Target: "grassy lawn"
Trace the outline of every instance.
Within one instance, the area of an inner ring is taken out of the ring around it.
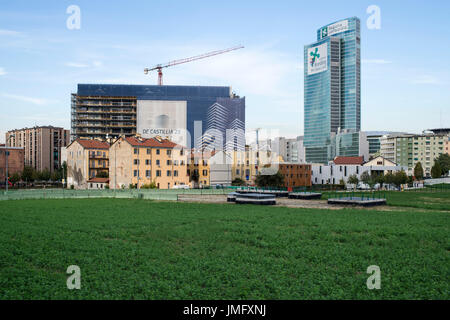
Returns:
[[[339,210],[292,209],[288,208],[225,204],[201,204],[122,199],[68,199],[62,200],[36,200],[4,201],[0,202],[0,299],[348,299],[449,299],[450,260],[449,256],[450,212],[429,210],[406,212],[345,209]],[[82,290],[67,290],[65,269],[70,265],[77,265],[81,268]],[[381,269],[381,290],[368,290],[366,285],[368,265],[378,265]]]

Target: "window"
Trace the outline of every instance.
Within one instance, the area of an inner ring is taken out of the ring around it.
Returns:
[[[134,170],[134,177],[137,177],[139,173],[139,170]]]
[[[167,150],[166,152],[168,153],[166,154],[170,156],[171,154],[171,150]]]
[[[147,148],[147,154],[151,154],[151,149],[149,148]]]
[[[146,164],[147,165],[151,165],[151,160],[150,159],[146,159],[145,165]]]
[[[208,175],[208,171],[207,170],[203,170],[202,172],[203,176],[207,176]]]
[[[139,165],[139,159],[134,159],[134,165]]]
[[[240,174],[240,170],[238,169],[236,169],[236,175],[239,175]]]
[[[156,165],[158,165],[159,167],[160,163],[160,160],[158,160],[160,159],[156,160]]]
[[[151,177],[151,170],[146,170],[146,176],[147,178]]]
[[[159,155],[160,153],[160,149],[156,149],[156,154]]]
[[[134,154],[139,154],[139,149],[138,148],[134,148]]]
[[[167,176],[170,177],[171,175],[171,171],[169,170],[167,170]]]
[[[159,177],[161,176],[161,170],[156,170],[156,176]]]
[[[180,155],[183,155],[184,154],[184,150],[182,148],[180,151]]]
[[[174,177],[178,177],[178,171],[176,170],[174,170]]]
[[[171,165],[171,160],[167,160],[167,165]]]

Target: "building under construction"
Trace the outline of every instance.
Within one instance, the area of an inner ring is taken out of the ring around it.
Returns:
[[[78,138],[97,138],[101,139],[117,137],[123,135],[128,136],[139,134],[145,138],[160,136],[189,147],[217,149],[223,148],[242,149],[245,145],[245,98],[241,98],[233,94],[230,87],[202,86],[178,86],[79,84],[77,93],[72,94],[72,141]]]

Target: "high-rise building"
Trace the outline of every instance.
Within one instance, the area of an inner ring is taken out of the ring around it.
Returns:
[[[77,93],[72,95],[72,140],[79,137],[88,138],[101,138],[140,135],[144,138],[149,138],[160,136],[187,147],[204,148],[214,149],[227,147],[245,149],[245,98],[241,98],[232,93],[230,87],[130,85],[79,84]]]
[[[317,41],[304,47],[304,143],[307,162],[326,163],[338,155],[336,148],[336,136],[340,133],[350,134],[359,132],[361,119],[360,109],[360,20],[356,17],[351,17],[319,28],[317,32]],[[346,156],[359,156],[358,146],[360,141],[354,141],[356,146],[346,150],[353,150]]]
[[[70,131],[63,128],[50,126],[40,126],[42,127],[37,127],[11,130],[6,133],[6,140],[9,146],[13,147],[24,148],[24,157],[25,165],[33,167],[35,170],[42,171],[45,169],[49,170],[51,173],[60,168],[61,164],[61,149],[70,143]]]

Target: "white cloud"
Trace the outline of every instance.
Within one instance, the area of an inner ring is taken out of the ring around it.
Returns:
[[[66,66],[76,68],[88,68],[92,66],[93,67],[100,67],[104,64],[100,61],[93,61],[92,64],[88,63],[70,62],[65,63]]]
[[[6,75],[8,73],[3,69],[5,68],[1,68],[0,66],[0,76]]]
[[[39,98],[25,96],[3,93],[2,95],[3,97],[21,101],[30,103],[38,105],[43,105],[57,102],[58,101],[54,100]]]
[[[100,61],[93,61],[93,63],[92,63],[94,67],[100,67],[104,64]]]
[[[388,64],[392,63],[392,61],[381,59],[362,59],[362,63],[369,64]]]
[[[430,75],[421,75],[423,76],[419,76],[412,80],[412,83],[415,84],[439,84],[439,80],[435,77]]]
[[[86,68],[90,66],[87,64],[72,62],[67,62],[69,63],[64,64],[69,67],[80,68]]]
[[[0,29],[0,37],[1,35],[8,36],[17,36],[21,35],[21,32],[16,31],[12,30]]]

